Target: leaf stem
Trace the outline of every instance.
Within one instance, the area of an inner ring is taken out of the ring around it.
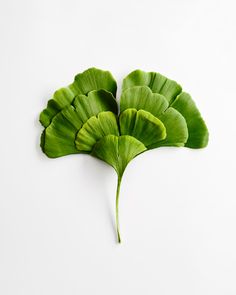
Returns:
[[[118,176],[117,184],[116,197],[116,225],[117,237],[118,243],[121,243],[120,231],[119,222],[119,198],[120,188],[122,177]]]

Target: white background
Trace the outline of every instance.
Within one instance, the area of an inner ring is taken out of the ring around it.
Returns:
[[[0,295],[75,295],[131,295],[236,295],[236,289],[236,129],[235,121],[236,113],[236,73],[236,32],[235,1],[192,1],[122,0],[76,1],[24,0],[0,1],[0,79],[1,83],[0,144]],[[120,205],[121,228],[123,243],[118,245],[115,238],[114,225],[114,214],[116,179],[114,171],[104,163],[89,156],[81,155],[70,156],[53,160],[44,156],[39,147],[39,139],[42,128],[38,122],[38,115],[55,90],[72,82],[74,75],[92,66],[110,70],[117,79],[119,87],[124,76],[136,68],[157,71],[179,82],[194,98],[209,128],[210,134],[209,146],[202,150],[167,148],[145,153],[135,159],[128,167],[124,176],[121,190]]]

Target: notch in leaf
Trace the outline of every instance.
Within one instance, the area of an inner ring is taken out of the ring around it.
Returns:
[[[118,242],[121,242],[119,222],[119,196],[121,181],[125,170],[129,162],[137,156],[147,150],[164,146],[199,148],[205,147],[208,142],[208,131],[206,125],[190,95],[182,91],[182,87],[177,83],[158,73],[152,72],[144,72],[140,70],[133,71],[123,81],[120,103],[120,113],[118,113],[118,106],[115,98],[117,86],[115,81],[110,72],[94,68],[91,68],[75,77],[74,82],[67,87],[59,89],[49,101],[47,107],[40,115],[40,121],[45,128],[41,137],[41,146],[44,153],[49,157],[54,158],[77,153],[87,153],[104,161],[115,169],[117,174],[116,211],[116,226]]]

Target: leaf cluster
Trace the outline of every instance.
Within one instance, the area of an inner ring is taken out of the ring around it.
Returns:
[[[53,158],[79,153],[89,153],[113,166],[120,178],[128,163],[137,155],[147,150],[164,146],[170,146],[196,148],[201,148],[206,146],[208,142],[208,131],[205,123],[197,107],[189,94],[182,91],[182,87],[174,81],[158,73],[138,70],[131,72],[123,81],[119,112],[116,97],[117,84],[110,72],[94,68],[90,68],[75,77],[74,82],[67,87],[57,90],[48,102],[47,107],[40,113],[40,121],[45,128],[41,138],[41,148],[47,156]]]
[[[118,241],[120,242],[118,211],[119,190],[122,177],[126,167],[131,160],[138,155],[148,150],[165,146],[197,148],[204,148],[208,142],[208,131],[205,123],[197,107],[189,94],[182,91],[182,87],[176,82],[158,73],[138,70],[131,72],[123,81],[119,108],[116,97],[117,84],[110,72],[94,68],[90,68],[82,73],[76,75],[73,83],[56,91],[53,96],[48,102],[47,107],[40,113],[40,121],[44,127],[41,139],[41,146],[43,151],[48,157],[55,158],[71,154],[87,153],[104,161],[110,165],[117,171],[118,179],[116,202],[116,216]]]

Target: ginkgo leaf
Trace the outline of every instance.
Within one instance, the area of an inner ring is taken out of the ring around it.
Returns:
[[[142,97],[137,95],[133,89],[135,85],[147,85],[153,93],[161,93],[168,99],[170,106],[174,108],[183,115],[186,121],[188,129],[188,139],[180,142],[173,142],[174,137],[184,138],[187,136],[179,134],[185,130],[180,127],[174,129],[178,134],[172,132],[171,136],[168,136],[161,146],[165,145],[180,146],[185,146],[191,148],[201,148],[207,145],[209,136],[207,127],[200,113],[190,95],[182,91],[181,86],[174,81],[163,76],[158,73],[150,72],[145,72],[137,70],[128,75],[123,81],[123,92],[121,96],[121,106],[124,105],[124,99],[122,100],[123,95],[127,101],[132,100],[132,92],[135,98],[135,105],[140,105],[139,101],[143,101]],[[148,110],[155,115],[155,106],[148,106]],[[168,122],[169,130],[173,130],[172,126],[169,119]],[[180,126],[184,126],[182,121],[181,117],[178,121]],[[152,146],[158,148],[159,144]],[[179,117],[176,113],[175,118]],[[143,108],[147,110],[144,104]],[[165,78],[166,82],[164,84]]]
[[[102,112],[97,115],[98,116],[93,116],[89,119],[87,121],[82,127],[77,134],[75,141],[76,148],[79,150],[84,151],[92,151],[93,147],[96,143],[98,141],[103,137],[110,134],[118,136],[119,134],[118,126],[117,122],[117,118],[115,114],[111,112]]]
[[[72,101],[76,95],[81,94],[87,95],[90,91],[103,89],[109,91],[115,96],[117,88],[116,82],[110,72],[94,68],[91,68],[75,76],[74,82],[67,87],[62,88],[56,91],[53,96],[49,101],[46,109],[44,109],[40,115],[40,121],[44,127],[48,127],[52,119],[57,113],[65,107],[71,104]]]
[[[123,80],[122,91],[123,89],[123,91],[131,87],[136,86],[147,86],[151,89],[153,93],[158,93],[164,95],[166,99],[167,99],[169,103],[173,102],[177,95],[181,93],[182,89],[182,87],[176,82],[164,76],[159,73],[151,72],[145,72],[140,70],[136,70],[132,72]]]
[[[149,148],[155,148],[163,146],[174,146],[179,147],[184,146],[188,138],[188,128],[185,119],[178,111],[171,107],[164,112],[164,113],[159,116],[160,119],[163,123],[166,129],[166,133],[167,135],[165,139],[150,146]]]
[[[75,136],[78,130],[82,127],[82,122],[77,114],[76,109],[72,106],[68,106],[56,115],[53,119],[51,123],[45,130],[44,135],[41,139],[41,145],[45,154],[49,157],[54,158],[64,156],[70,154],[74,154],[80,152],[76,149],[75,142]]]
[[[129,88],[122,92],[120,102],[120,111],[122,112],[127,109],[130,108],[134,108],[138,110],[142,109],[147,111],[151,113],[155,116],[157,117],[161,114],[167,109],[169,105],[167,100],[163,95],[155,93],[153,93],[149,87],[145,86],[136,86]]]
[[[206,125],[190,95],[184,92],[179,84],[158,73],[138,70],[131,72],[123,81],[123,88],[120,101],[120,112],[115,98],[116,92],[116,83],[110,72],[92,68],[76,76],[74,82],[67,87],[59,89],[54,95],[40,115],[40,121],[45,128],[41,136],[41,148],[48,157],[54,158],[70,154],[83,153],[88,153],[112,166],[118,175],[116,198],[116,225],[118,241],[120,243],[119,216],[119,192],[123,174],[129,162],[138,155],[150,149],[167,146],[198,148],[205,147],[208,142],[208,131]]]
[[[75,98],[74,102],[74,106],[70,105],[71,106],[66,107],[56,115],[53,118],[51,123],[45,130],[44,134],[41,139],[41,146],[43,150],[47,156],[55,158],[79,152],[75,145],[75,138],[78,131],[82,126],[90,117],[95,116],[104,111],[111,111],[117,114],[118,110],[117,103],[112,94],[104,90],[99,90],[97,91],[91,91],[87,96],[83,95],[79,95]]]
[[[92,155],[98,158],[107,163],[113,167],[117,173],[118,177],[116,197],[116,226],[118,242],[120,243],[121,241],[119,225],[119,195],[121,180],[126,167],[127,167],[128,163],[138,155],[146,150],[146,148],[143,143],[142,143],[135,138],[131,136],[127,135],[118,136],[112,135],[107,135],[99,140],[95,145],[92,152]]]
[[[53,117],[61,110],[66,106],[70,105],[75,95],[69,88],[61,88],[54,93],[53,98],[48,101],[47,108],[42,111],[40,115],[40,120],[41,124],[45,127],[49,126],[50,123]]]
[[[79,116],[83,123],[84,123],[91,117],[98,114],[99,113],[105,111],[110,111],[116,114],[118,114],[118,108],[117,103],[114,97],[110,92],[103,90],[95,90],[90,92],[89,92],[87,96],[85,95],[79,95],[74,99],[73,104],[78,112]]]
[[[134,137],[143,143],[147,148],[152,145],[166,138],[166,128],[160,120],[154,116],[149,112],[142,110],[137,111],[136,109],[127,109],[121,113],[119,119],[120,129],[121,135],[130,135]]]
[[[134,137],[127,135],[118,136],[112,135],[107,135],[99,140],[95,145],[92,152],[92,155],[104,161],[113,167],[116,171],[120,179],[121,178],[126,167],[131,160],[139,154],[145,151],[146,149],[145,145]]]
[[[115,96],[116,96],[117,86],[116,82],[112,75],[109,71],[106,71],[99,69],[93,67],[88,69],[82,73],[76,75],[74,81],[69,87],[75,94],[87,94],[91,91],[94,90],[99,90],[101,89],[106,90],[110,92]]]
[[[192,148],[201,148],[205,147],[208,143],[209,134],[205,123],[199,111],[191,97],[188,93],[182,92],[176,99],[172,105],[172,107],[179,111],[184,117],[187,123],[189,136],[185,146]]]
[[[158,140],[150,144],[149,148],[154,148],[162,146],[184,146],[187,140],[188,136],[188,130],[185,119],[178,111],[172,108],[168,108],[168,103],[164,96],[154,93],[146,86],[134,86],[122,92],[121,99],[121,111],[126,108],[130,106],[135,108],[138,110],[144,110],[148,111],[159,119],[163,122],[166,129],[166,136],[165,140],[161,141]],[[124,128],[133,128],[128,125],[133,121],[125,122]],[[142,134],[146,134],[146,132],[142,132]],[[120,118],[121,117],[123,113],[121,113]]]

